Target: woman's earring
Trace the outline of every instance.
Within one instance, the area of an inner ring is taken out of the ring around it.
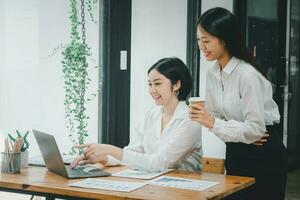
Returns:
[[[175,96],[178,97],[179,95],[179,90],[176,90],[175,92]]]
[[[223,40],[222,42],[224,47],[226,47],[226,44]]]

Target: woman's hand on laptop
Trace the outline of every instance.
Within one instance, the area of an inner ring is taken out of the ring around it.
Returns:
[[[104,144],[83,144],[82,145],[78,145],[74,146],[77,148],[81,148],[85,149],[83,155],[78,156],[71,164],[72,169],[78,165],[78,164],[83,165],[81,164],[100,163],[104,165],[106,164],[108,160],[107,155],[110,155],[120,160],[121,160],[122,156],[123,150],[119,148],[112,145]]]
[[[84,163],[82,162],[87,162],[87,160],[84,155],[79,155],[81,156],[76,157],[72,162],[70,166],[72,167],[70,168],[74,168],[80,164]]]

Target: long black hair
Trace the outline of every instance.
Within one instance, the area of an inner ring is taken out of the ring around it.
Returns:
[[[148,75],[154,68],[156,70],[167,78],[171,81],[172,85],[175,85],[179,80],[181,84],[181,86],[178,91],[179,91],[178,100],[182,101],[186,100],[192,88],[192,79],[189,71],[187,67],[183,62],[183,61],[176,57],[173,57],[169,58],[165,58],[161,59],[151,66],[148,71]]]
[[[202,14],[198,20],[197,25],[204,29],[208,33],[218,38],[224,42],[230,55],[243,60],[250,64],[266,78],[266,73],[263,67],[257,62],[253,56],[248,50],[244,42],[244,39],[240,28],[238,24],[235,16],[229,11],[224,8],[218,7],[208,10]]]

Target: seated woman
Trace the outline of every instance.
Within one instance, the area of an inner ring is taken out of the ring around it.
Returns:
[[[128,146],[122,149],[112,145],[104,144],[86,144],[78,145],[77,148],[84,148],[84,154],[73,161],[71,167],[75,168],[78,164],[95,163],[100,163],[106,165],[112,165],[118,162],[131,168],[148,171],[162,171],[171,168],[189,171],[199,172],[202,168],[201,162],[202,154],[201,131],[201,125],[198,123],[189,119],[188,114],[189,107],[186,105],[185,101],[191,90],[192,82],[190,74],[185,64],[179,58],[164,58],[155,63],[148,71],[149,92],[157,105],[150,109],[146,115],[142,124],[136,128],[136,132],[133,136],[133,139]]]

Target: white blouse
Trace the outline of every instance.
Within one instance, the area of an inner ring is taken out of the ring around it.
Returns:
[[[121,163],[127,165],[132,168],[149,171],[162,171],[168,168],[172,168],[181,169],[189,171],[201,170],[202,147],[201,136],[201,126],[200,124],[189,119],[188,114],[189,107],[184,102],[180,102],[177,106],[175,111],[172,117],[161,134],[161,120],[163,112],[163,108],[160,106],[154,106],[147,114],[143,123],[136,127],[136,132],[133,139],[128,146],[123,149],[123,157]],[[108,162],[112,162],[112,158],[110,157]]]
[[[205,105],[208,110],[215,118],[214,127],[209,130],[225,142],[240,142],[249,144],[261,138],[261,137],[266,131],[266,125],[273,125],[274,122],[279,124],[280,116],[277,105],[272,98],[272,84],[258,72],[254,67],[240,59],[233,57],[221,72],[217,61],[207,74],[206,91],[206,100]]]

